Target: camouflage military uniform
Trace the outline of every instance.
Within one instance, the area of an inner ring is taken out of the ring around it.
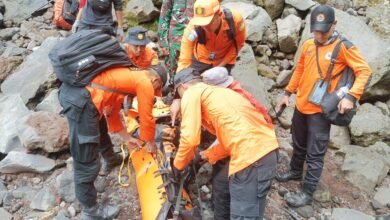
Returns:
[[[181,40],[185,28],[189,21],[193,16],[193,7],[195,0],[163,0],[159,22],[160,43],[163,48],[168,48],[169,52],[169,56],[166,57],[165,62],[171,76],[176,72],[177,66],[177,62],[179,57]]]

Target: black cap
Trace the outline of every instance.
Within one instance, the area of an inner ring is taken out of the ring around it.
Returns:
[[[329,6],[325,5],[320,5],[313,9],[311,16],[310,31],[312,32],[317,31],[326,33],[327,32],[328,32],[335,21],[335,13],[333,8]]]
[[[150,69],[154,70],[159,76],[163,84],[163,87],[167,81],[167,68],[166,70],[165,66],[161,65],[153,65],[149,67],[151,68]]]
[[[151,41],[147,38],[146,34],[147,30],[145,28],[138,26],[136,27],[130,28],[128,31],[128,35],[126,39],[125,38],[125,42],[132,45],[143,46],[149,43]]]
[[[176,89],[181,85],[194,79],[201,79],[201,77],[198,72],[194,69],[190,67],[191,68],[187,68],[183,69],[176,74],[174,78],[174,84]]]

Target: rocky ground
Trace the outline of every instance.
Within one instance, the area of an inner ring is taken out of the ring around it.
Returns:
[[[68,31],[57,29],[52,24],[52,5],[47,0],[0,0],[0,190],[0,219],[78,219],[81,208],[75,198],[66,119],[58,114],[62,109],[57,98],[59,82],[56,78],[47,55],[60,38],[69,35]],[[289,208],[284,201],[283,196],[300,188],[300,182],[273,183],[266,212],[266,219],[352,219],[386,219],[390,214],[390,76],[390,4],[389,0],[368,1],[362,0],[323,0],[316,2],[329,4],[336,7],[337,29],[348,37],[360,50],[373,70],[373,77],[367,91],[360,101],[358,111],[349,127],[332,126],[330,146],[325,159],[325,166],[313,205],[295,209]],[[301,43],[310,37],[308,22],[310,10],[316,3],[310,0],[295,1],[291,0],[224,0],[224,6],[239,11],[245,19],[247,30],[246,45],[240,52],[236,66],[232,71],[233,76],[262,103],[267,107],[274,120],[280,145],[279,170],[287,169],[292,150],[290,130],[293,107],[287,108],[281,117],[276,119],[273,109],[290,77]],[[118,219],[142,219],[134,177],[130,187],[122,187],[117,184],[118,167],[105,177],[99,177],[95,184],[99,194],[99,200],[120,205],[121,209]],[[155,41],[151,45],[158,51],[156,21],[161,1],[141,0],[130,0],[125,8],[127,28],[140,23],[151,29],[148,34]],[[201,197],[206,208],[205,219],[212,219],[210,173],[212,168],[206,164],[197,178],[202,188]],[[199,196],[192,190],[192,197]]]

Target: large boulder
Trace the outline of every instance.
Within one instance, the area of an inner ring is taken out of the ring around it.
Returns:
[[[307,10],[315,5],[315,4],[316,3],[311,0],[285,0],[285,3],[290,5],[299,10],[303,11]]]
[[[43,101],[37,105],[36,110],[41,111],[46,111],[50,112],[57,113],[57,114],[61,112],[62,108],[59,102],[58,97],[58,89],[53,89]]]
[[[31,113],[20,119],[17,124],[18,136],[23,146],[27,149],[31,151],[37,149],[41,149],[48,153],[57,152],[65,150],[69,148],[69,141],[68,137],[69,131],[67,124],[67,120],[55,113],[49,112],[40,111]]]
[[[245,21],[246,29],[246,40],[251,41],[261,41],[264,32],[268,27],[272,25],[272,19],[263,8],[254,6],[253,4],[240,2],[230,2],[222,4],[223,6],[232,10],[238,11],[242,16]]]
[[[330,219],[339,220],[374,220],[375,218],[359,211],[353,209],[341,208],[335,208],[332,210],[332,214],[330,218]]]
[[[22,146],[19,139],[17,135],[17,119],[21,118],[29,113],[29,111],[23,102],[19,95],[6,95],[0,97],[0,125],[1,123],[0,130],[0,152],[6,154],[11,151],[23,150]]]
[[[387,144],[383,142],[378,142],[373,145],[369,146],[368,148],[370,151],[375,153],[379,155],[383,158],[384,162],[390,167],[390,145]]]
[[[299,34],[301,27],[302,22],[300,18],[297,16],[292,14],[283,19],[279,19],[276,21],[278,32],[278,37],[279,47],[282,52],[288,53],[292,53],[296,51],[298,47]]]
[[[139,23],[143,23],[155,20],[159,15],[159,10],[154,6],[152,1],[150,0],[132,0],[127,4],[126,13],[127,13],[132,17],[136,19]]]
[[[273,19],[277,18],[282,14],[284,7],[284,0],[255,0],[255,2],[254,3],[259,6],[264,8],[270,16]]]
[[[63,173],[57,176],[56,181],[56,187],[60,197],[61,197],[61,199],[69,203],[71,203],[75,201],[75,188],[73,172],[67,169],[63,171]]]
[[[384,160],[379,154],[371,152],[369,149],[358,146],[353,145],[349,145],[342,148],[341,152],[345,155],[344,162],[341,168],[346,174],[346,179],[352,184],[362,190],[369,193],[373,191],[376,186],[379,185],[386,176],[390,168]]]
[[[379,188],[376,193],[374,197],[374,200],[378,202],[381,206],[385,206],[389,204],[390,204],[390,187],[388,188]]]
[[[378,0],[374,1],[368,1],[366,5],[368,5],[367,9],[366,10],[366,16],[369,20],[369,26],[381,36],[386,38],[390,38],[390,5],[388,0]]]
[[[7,58],[1,57],[0,58],[0,83],[4,81],[6,77],[12,73],[23,61],[23,58],[19,56],[12,56]]]
[[[30,205],[31,208],[35,210],[46,211],[48,211],[56,205],[56,198],[54,193],[52,190],[52,189],[53,188],[45,187],[38,192],[33,199]]]
[[[243,48],[239,53],[238,57],[237,62],[233,68],[232,73],[233,77],[241,83],[243,87],[248,91],[261,103],[268,109],[272,108],[271,107],[269,99],[267,96],[267,88],[265,82],[258,76],[256,62],[252,48],[247,44]]]
[[[52,47],[58,43],[60,39],[51,37],[46,39],[40,47],[26,58],[26,59],[21,65],[19,69],[11,75],[3,82],[1,86],[1,90],[6,94],[20,94],[24,102],[24,103],[28,103],[29,100],[33,98],[43,89],[44,84],[55,81],[55,79],[51,63],[49,59],[48,54]]]
[[[390,116],[386,115],[377,107],[369,103],[365,103],[359,107],[356,114],[352,120],[351,124],[349,126],[351,132],[352,140],[356,143],[363,146],[368,146],[375,143],[378,141],[390,142]]]
[[[8,153],[8,154],[0,163],[0,173],[11,173],[32,172],[43,173],[52,170],[55,166],[55,161],[47,158],[43,156],[39,155],[28,154],[21,152],[12,151]]]
[[[15,23],[19,23],[25,20],[31,16],[34,12],[46,9],[50,7],[49,1],[45,0],[31,0],[27,1],[23,0],[3,0],[4,5],[5,3],[5,8],[6,8],[4,16],[4,20],[11,20],[15,22]]]
[[[11,27],[13,28],[7,28],[0,30],[0,40],[2,40],[6,41],[11,40],[14,35],[14,34],[18,33],[20,29],[15,27]]]
[[[344,146],[351,144],[351,138],[350,136],[348,127],[347,127],[332,125],[330,130],[330,134],[329,147],[330,147],[338,149],[343,147]]]
[[[378,36],[372,29],[368,27],[364,21],[355,16],[352,16],[345,12],[335,9],[337,22],[336,28],[339,32],[347,37],[359,50],[370,66],[373,72],[371,81],[370,82],[368,90],[362,95],[361,101],[365,102],[368,101],[382,99],[386,100],[390,99],[390,90],[387,88],[390,83],[390,40],[385,40]],[[306,18],[306,25],[303,31],[300,44],[301,44],[313,35],[310,34],[310,13]],[[295,56],[296,61],[300,54],[299,49]]]

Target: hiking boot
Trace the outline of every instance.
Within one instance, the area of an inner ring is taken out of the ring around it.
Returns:
[[[296,181],[302,180],[302,172],[295,171],[289,170],[281,173],[277,173],[277,175],[275,177],[278,182],[286,182],[290,180],[298,180]]]
[[[119,213],[119,208],[118,206],[110,205],[97,204],[89,208],[84,208],[84,209],[81,214],[81,220],[110,220],[116,217]]]
[[[295,207],[299,207],[307,205],[311,205],[312,201],[312,196],[310,193],[303,191],[302,191],[295,193],[286,195],[286,200],[289,205]]]
[[[116,154],[116,152],[109,160],[105,159],[104,158],[103,163],[101,169],[99,173],[100,176],[107,176],[111,171],[114,168],[122,163],[123,158],[120,154]]]

